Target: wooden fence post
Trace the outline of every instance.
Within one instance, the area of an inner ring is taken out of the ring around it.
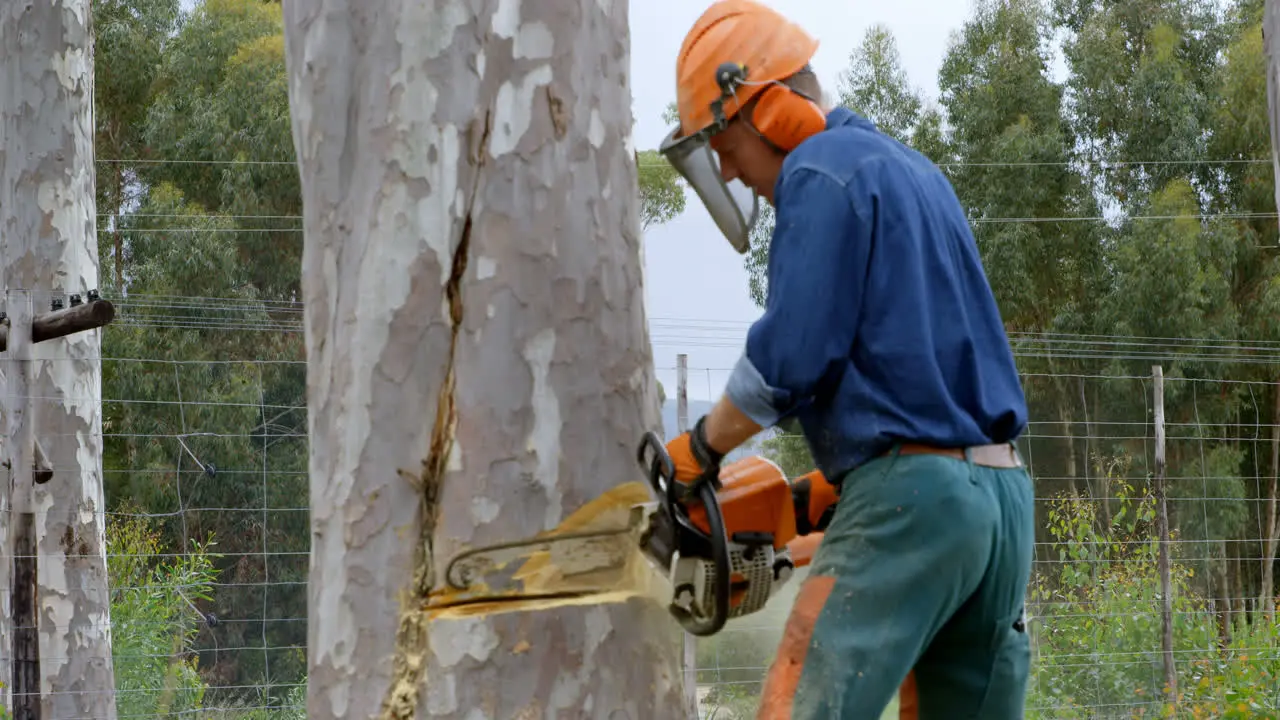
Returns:
[[[1160,574],[1161,601],[1162,648],[1165,691],[1169,697],[1176,698],[1177,684],[1173,652],[1172,603],[1172,591],[1170,557],[1170,531],[1167,509],[1165,480],[1166,466],[1166,450],[1164,416],[1164,390],[1162,365],[1154,365],[1152,369],[1154,381],[1154,418],[1156,443],[1155,452],[1154,492],[1157,503],[1157,528],[1159,539],[1158,569]]]
[[[683,633],[683,662],[685,698],[690,717],[695,720],[699,717],[697,697],[697,638],[689,633]],[[688,354],[680,353],[677,357],[677,386],[676,390],[677,410],[677,430],[681,433],[687,432],[689,426],[687,388],[688,384]]]
[[[35,517],[34,485],[48,483],[54,476],[54,467],[36,435],[35,401],[33,389],[33,344],[104,326],[114,318],[114,309],[110,302],[99,299],[96,291],[89,292],[90,302],[85,304],[75,295],[70,308],[37,315],[31,290],[10,288],[6,293],[5,312],[0,315],[0,351],[8,353],[5,371],[0,376],[4,388],[5,446],[10,481],[6,490],[11,521],[3,546],[5,558],[10,558],[9,654],[11,665],[0,679],[9,678],[8,703],[15,720],[37,720],[43,716],[39,642],[38,551]]]

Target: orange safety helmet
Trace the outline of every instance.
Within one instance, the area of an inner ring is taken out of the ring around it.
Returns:
[[[709,139],[728,125],[747,103],[759,96],[751,121],[756,132],[779,151],[788,152],[806,138],[826,128],[825,114],[816,102],[781,83],[808,65],[819,43],[797,25],[756,0],[717,0],[700,16],[683,41],[676,64],[678,125],[662,141],[659,151],[689,183],[735,250],[745,254],[749,249],[751,231],[758,217],[759,198],[737,179],[725,184]]]
[[[797,25],[770,8],[754,0],[717,0],[699,17],[683,42],[677,60],[677,103],[682,135],[689,136],[729,121],[752,97],[804,68],[816,52],[819,42]],[[748,81],[735,87],[724,87],[734,80]]]

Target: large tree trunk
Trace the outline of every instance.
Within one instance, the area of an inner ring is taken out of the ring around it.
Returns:
[[[642,434],[660,423],[643,304],[636,170],[632,148],[627,2],[616,0],[546,3],[426,1],[293,0],[284,6],[293,126],[305,207],[304,284],[308,362],[313,561],[310,575],[309,718],[676,718],[682,706],[679,635],[661,608],[649,599],[429,621],[419,607],[425,592],[442,584],[444,560],[465,546],[525,537],[553,527],[570,511],[620,483],[641,479],[634,455]]]
[[[93,135],[93,73],[89,0],[56,0],[32,3],[7,3],[0,12],[0,63],[6,77],[0,93],[4,144],[0,157],[0,225],[4,288],[30,290],[38,313],[49,311],[51,300],[99,288]],[[36,435],[45,447],[55,472],[51,481],[36,487],[33,497],[38,565],[36,586],[44,718],[116,718],[106,565],[102,473],[100,331],[89,331],[32,345],[31,392],[37,399],[32,407]]]

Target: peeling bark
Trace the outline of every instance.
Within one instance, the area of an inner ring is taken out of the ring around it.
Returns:
[[[5,68],[6,82],[0,92],[4,145],[0,152],[0,229],[4,287],[31,290],[38,312],[47,310],[53,298],[99,288],[92,115],[93,81],[90,0],[56,0],[38,3],[6,3],[0,13],[0,66]],[[55,472],[49,483],[36,486],[33,493],[39,567],[37,587],[44,718],[116,718],[106,566],[102,474],[100,331],[88,331],[32,345],[31,393],[39,399],[32,408],[37,437],[44,445]]]
[[[644,312],[636,169],[633,161],[627,2],[598,0],[556,5],[450,0],[372,4],[351,0],[296,0],[284,6],[290,101],[304,203],[303,283],[306,319],[313,551],[310,581],[309,718],[408,718],[679,717],[682,713],[679,631],[657,604],[647,600],[428,621],[418,608],[448,557],[467,546],[526,537],[556,526],[569,512],[618,484],[641,479],[633,456],[640,436],[660,423]]]

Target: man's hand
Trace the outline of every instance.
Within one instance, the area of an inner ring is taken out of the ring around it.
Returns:
[[[675,480],[691,489],[704,480],[718,481],[723,454],[713,449],[708,443],[706,437],[706,428],[707,416],[703,416],[697,422],[692,430],[681,434],[669,442],[666,447],[675,467]]]
[[[685,486],[686,491],[694,490],[701,481],[709,480],[719,487],[720,464],[725,455],[759,432],[762,428],[739,410],[726,395],[721,398],[708,414],[699,419],[692,430],[681,434],[667,444],[666,449],[673,462],[676,482]]]

